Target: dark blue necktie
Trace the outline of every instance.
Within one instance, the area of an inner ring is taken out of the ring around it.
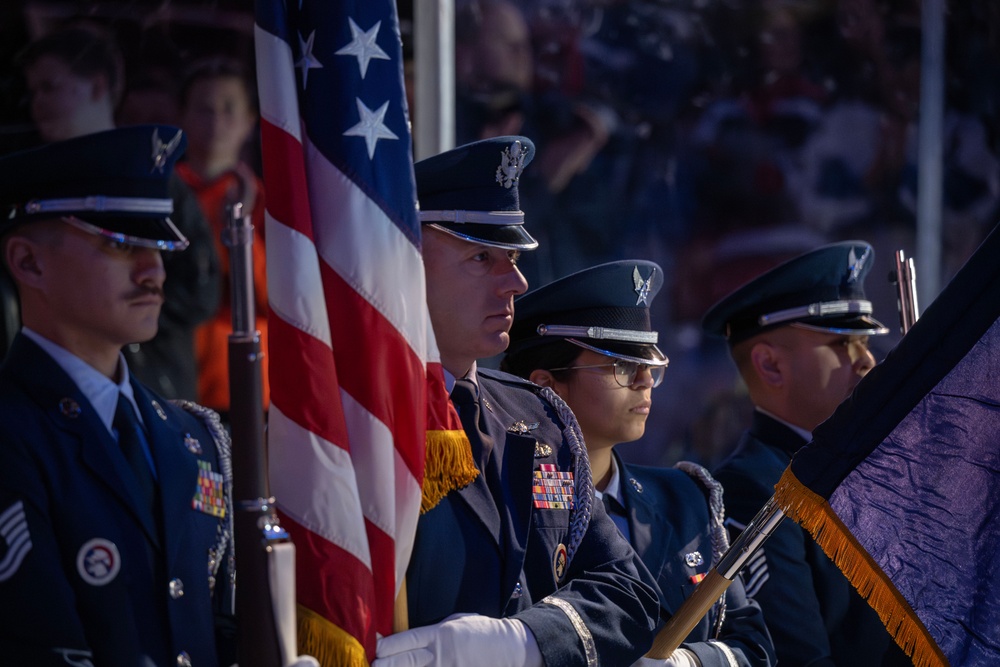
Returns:
[[[145,438],[142,426],[130,402],[123,394],[119,393],[117,407],[113,422],[113,426],[118,435],[118,443],[125,457],[137,480],[147,506],[155,512],[157,495],[156,484],[151,467],[146,457],[144,444]]]
[[[451,398],[456,407],[464,429],[472,446],[472,453],[481,471],[485,471],[493,445],[492,438],[483,432],[480,426],[480,409],[477,386],[470,380],[463,378],[457,380],[451,394]]]

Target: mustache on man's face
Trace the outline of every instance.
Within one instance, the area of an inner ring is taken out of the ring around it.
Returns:
[[[134,300],[153,295],[164,299],[165,295],[162,287],[154,284],[144,284],[136,287],[136,288],[125,295],[126,300]]]

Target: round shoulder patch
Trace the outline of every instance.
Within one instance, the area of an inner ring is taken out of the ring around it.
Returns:
[[[78,571],[82,579],[87,583],[94,586],[103,586],[114,580],[120,570],[121,564],[121,557],[115,544],[109,540],[102,538],[94,538],[85,543],[79,550],[76,563]]]

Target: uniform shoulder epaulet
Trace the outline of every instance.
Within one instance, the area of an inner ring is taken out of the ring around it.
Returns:
[[[516,386],[529,389],[535,393],[539,393],[541,387],[530,381],[513,374],[494,369],[480,367],[476,370],[480,375],[502,384],[510,386]]]

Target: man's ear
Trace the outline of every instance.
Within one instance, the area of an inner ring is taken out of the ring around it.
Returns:
[[[532,371],[528,379],[532,382],[540,386],[554,388],[555,386],[555,379],[550,371],[542,369],[537,369]]]
[[[3,248],[6,265],[15,282],[31,286],[36,286],[40,283],[42,276],[42,265],[38,253],[38,245],[29,238],[15,233],[6,242]]]
[[[784,380],[782,367],[780,350],[769,341],[760,341],[753,346],[750,352],[750,360],[756,374],[765,385],[773,387],[780,386]]]

